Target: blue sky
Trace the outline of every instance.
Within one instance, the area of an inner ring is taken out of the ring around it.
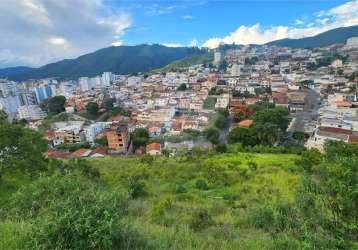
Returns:
[[[263,27],[277,26],[281,25],[290,26],[297,26],[295,20],[304,20],[308,23],[316,18],[314,14],[320,11],[330,9],[343,4],[348,1],[324,1],[320,0],[316,1],[299,0],[287,1],[278,0],[274,1],[267,0],[255,1],[241,0],[233,1],[171,1],[136,1],[133,4],[128,1],[107,1],[115,8],[127,10],[131,15],[133,22],[133,27],[129,28],[123,38],[127,44],[152,43],[165,43],[186,45],[195,39],[201,44],[212,37],[223,37],[236,29],[241,25],[251,26],[258,23]]]
[[[354,25],[358,25],[358,0],[345,1],[341,0],[260,0],[256,1],[244,0],[165,0],[158,1],[152,0],[0,0],[0,68],[19,65],[37,66],[67,58],[73,58],[108,46],[131,45],[147,43],[157,43],[169,46],[201,46],[214,48],[223,43],[250,44],[263,44],[270,41],[285,38],[298,38],[315,35],[330,29]]]

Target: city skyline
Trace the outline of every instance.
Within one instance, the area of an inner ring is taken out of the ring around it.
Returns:
[[[0,13],[3,19],[0,23],[3,37],[0,43],[0,68],[19,65],[32,66],[39,66],[62,59],[71,58],[109,46],[132,45],[147,43],[157,43],[172,47],[179,46],[203,46],[215,49],[220,43],[228,43],[247,44],[251,43],[260,44],[283,38],[298,38],[315,35],[330,29],[358,24],[358,1],[229,1],[202,1],[198,0],[178,1],[139,1],[90,0],[64,1],[37,0],[15,1],[5,0],[0,3]]]

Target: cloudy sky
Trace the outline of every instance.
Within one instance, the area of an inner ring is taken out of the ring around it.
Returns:
[[[62,59],[75,57],[107,46],[130,45],[146,43],[158,43],[170,46],[204,46],[213,48],[222,43],[230,43],[245,44],[254,43],[261,44],[270,41],[287,37],[296,38],[313,35],[334,28],[358,24],[358,0],[349,1],[331,0],[220,0],[0,0],[0,68],[19,65],[39,66]]]

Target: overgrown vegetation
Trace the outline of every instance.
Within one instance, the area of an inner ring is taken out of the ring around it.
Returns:
[[[225,153],[217,153],[196,148],[182,152],[175,157],[153,156],[115,158],[107,157],[102,159],[57,161],[44,159],[41,154],[45,149],[36,133],[17,125],[10,125],[6,123],[0,124],[0,135],[11,132],[13,140],[0,140],[0,163],[5,167],[11,161],[11,171],[4,171],[0,180],[0,249],[288,249],[356,249],[358,245],[357,208],[358,201],[357,190],[358,146],[337,142],[326,145],[326,155],[313,150],[304,151],[299,155],[274,150],[268,146],[256,146],[252,153],[238,144],[230,145]],[[18,160],[19,151],[8,151],[9,146],[21,150],[22,159]],[[31,142],[40,142],[36,147],[25,146]],[[25,143],[21,147],[15,141]]]

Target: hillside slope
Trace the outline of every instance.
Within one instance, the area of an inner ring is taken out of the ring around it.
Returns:
[[[270,42],[265,45],[274,45],[283,47],[306,48],[311,48],[328,46],[330,45],[339,43],[344,44],[348,38],[358,36],[358,25],[355,26],[345,27],[333,29],[322,33],[315,36],[298,39],[283,39]]]
[[[178,48],[167,47],[160,45],[139,45],[137,46],[126,46],[110,47],[98,50],[92,53],[81,56],[75,59],[68,59],[46,65],[30,71],[9,76],[10,79],[16,80],[35,79],[51,77],[68,78],[77,78],[82,76],[86,76],[90,77],[102,74],[102,73],[107,71],[119,74],[126,74],[150,71],[153,69],[162,67],[176,60],[182,59],[187,56],[191,56],[200,54],[205,52],[197,48],[180,47]]]
[[[11,67],[0,69],[0,77],[8,77],[14,75],[26,73],[31,71],[35,69],[34,68],[22,66],[18,66],[16,67]]]

